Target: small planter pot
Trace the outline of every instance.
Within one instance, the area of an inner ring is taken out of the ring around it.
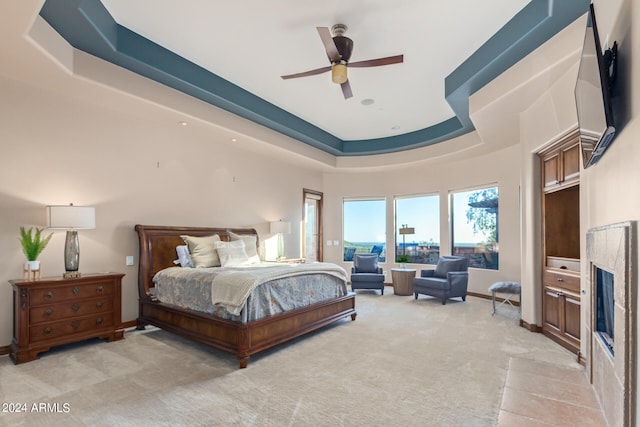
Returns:
[[[34,271],[38,271],[40,268],[40,261],[38,260],[34,260],[36,261],[25,261],[24,265],[24,269],[27,270]]]

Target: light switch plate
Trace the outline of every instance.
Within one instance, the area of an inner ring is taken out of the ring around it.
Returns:
[[[126,260],[125,261],[127,266],[133,266],[134,264],[134,256],[126,256]]]

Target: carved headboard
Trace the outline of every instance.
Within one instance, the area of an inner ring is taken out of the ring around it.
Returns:
[[[154,275],[162,269],[175,266],[173,261],[177,259],[176,246],[185,244],[180,235],[186,235],[202,237],[218,234],[223,241],[230,241],[227,230],[240,235],[258,235],[254,228],[220,228],[198,227],[163,226],[135,225],[135,229],[139,238],[139,269],[138,276],[139,298],[144,299],[150,297],[150,288],[154,287],[153,280]],[[256,249],[259,254],[259,239],[256,237]]]

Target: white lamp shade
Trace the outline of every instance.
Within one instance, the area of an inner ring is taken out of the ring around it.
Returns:
[[[47,227],[55,229],[91,229],[95,228],[95,208],[86,206],[61,205],[59,206],[47,206],[46,210],[47,220]]]
[[[289,234],[291,231],[291,226],[290,222],[284,221],[276,221],[270,223],[270,232],[274,234],[278,233]]]

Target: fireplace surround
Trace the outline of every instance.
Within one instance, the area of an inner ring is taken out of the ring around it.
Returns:
[[[589,339],[586,344],[587,373],[602,407],[605,416],[611,426],[635,426],[635,415],[636,325],[636,316],[637,258],[636,221],[629,221],[590,229],[587,234],[587,251],[586,276],[591,303],[586,304],[586,335]],[[602,331],[604,305],[610,305],[605,309],[614,313],[607,321],[613,323],[612,336]],[[608,301],[605,295],[599,301],[598,292],[602,296],[613,278],[613,301]],[[601,312],[599,319],[598,312],[599,308]]]

